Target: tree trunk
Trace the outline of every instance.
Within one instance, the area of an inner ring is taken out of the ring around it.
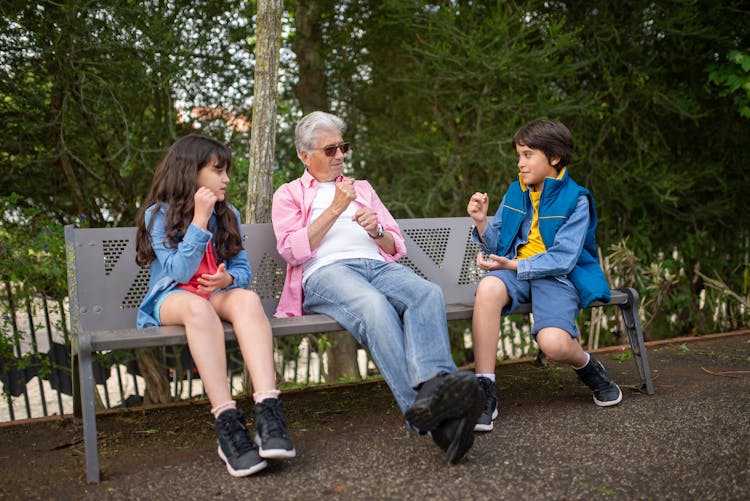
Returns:
[[[277,74],[278,70],[283,0],[260,0],[258,4],[256,38],[254,93],[249,163],[247,203],[245,211],[245,223],[266,223],[270,221],[270,211],[273,186],[273,169],[276,127]]]
[[[328,0],[299,1],[295,10],[295,34],[292,44],[292,48],[295,53],[298,64],[298,82],[294,87],[294,91],[304,114],[318,110],[327,111],[328,104],[324,61],[323,38],[323,24],[324,16],[331,16],[335,7],[335,2]]]
[[[283,10],[283,0],[259,0],[257,14],[254,93],[249,161],[247,202],[245,210],[245,223],[265,223],[270,222],[273,187],[273,165],[274,161],[277,108],[276,104],[279,55],[281,40],[281,21]],[[253,394],[253,386],[247,370],[244,370],[242,380],[243,389],[248,396]]]
[[[329,382],[335,382],[343,378],[348,378],[357,380],[361,379],[357,361],[357,354],[358,344],[352,335],[346,331],[337,331],[326,334],[332,345],[326,350],[328,365],[326,380]]]
[[[160,362],[159,358],[159,353],[156,348],[135,349],[137,364],[140,372],[145,382],[145,386],[143,404],[156,404],[167,403],[171,401],[170,388],[169,382]]]

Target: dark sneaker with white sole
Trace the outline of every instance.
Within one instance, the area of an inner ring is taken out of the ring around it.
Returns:
[[[470,407],[465,415],[444,421],[436,428],[430,432],[433,441],[445,452],[450,463],[455,464],[467,453],[472,446],[474,441],[474,424],[483,410],[481,389],[477,387],[477,394],[478,400],[476,404]]]
[[[586,384],[592,391],[595,404],[602,407],[614,406],[622,400],[622,393],[619,387],[610,378],[601,363],[592,356],[590,356],[590,360],[582,369],[574,369],[580,380]]]
[[[474,374],[466,370],[454,373],[444,373],[434,377],[423,383],[418,391],[414,404],[405,413],[406,419],[413,425],[423,431],[432,431],[445,420],[460,417],[467,414],[467,410],[476,406],[480,398],[482,398],[481,407],[484,407],[484,399],[481,391],[477,392],[479,388]]]
[[[473,445],[473,428],[485,404],[485,397],[473,373],[462,371],[462,372],[441,374],[425,382],[420,388],[414,403],[406,412],[405,416],[410,424],[424,432],[429,432],[433,440],[447,455],[450,463],[457,463]]]
[[[260,448],[260,456],[264,458],[271,458],[278,459],[295,457],[296,453],[288,434],[283,410],[280,400],[275,398],[268,398],[254,405],[256,434],[255,438],[255,442]]]
[[[214,426],[218,442],[218,455],[226,464],[228,472],[235,477],[241,477],[251,475],[267,467],[267,462],[260,457],[258,449],[250,438],[244,414],[238,409],[228,409],[220,414],[216,420]]]
[[[493,421],[498,417],[498,400],[496,383],[490,379],[485,377],[478,377],[477,380],[486,397],[486,402],[483,410],[474,427],[474,431],[491,431],[493,428]]]

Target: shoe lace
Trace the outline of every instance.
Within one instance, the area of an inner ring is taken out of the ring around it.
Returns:
[[[262,436],[267,437],[286,437],[286,431],[284,423],[284,417],[282,407],[276,402],[267,404],[265,403],[259,405],[258,414],[259,427]]]
[[[584,377],[584,381],[590,388],[593,392],[598,393],[607,390],[611,385],[611,381],[603,367],[597,360],[592,366],[589,371]]]
[[[250,439],[247,428],[243,422],[243,418],[238,415],[225,418],[220,420],[222,430],[229,446],[238,456],[252,449],[253,445]]]
[[[496,397],[493,388],[494,383],[489,379],[481,376],[478,380],[479,385],[483,391],[486,397],[485,406],[485,412],[493,412],[496,404]]]

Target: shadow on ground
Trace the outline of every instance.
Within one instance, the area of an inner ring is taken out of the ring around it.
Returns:
[[[381,381],[286,393],[283,398],[298,458],[273,462],[260,474],[238,480],[229,476],[217,455],[208,403],[191,403],[155,408],[104,413],[97,418],[103,482],[87,486],[81,427],[68,416],[0,426],[0,499],[140,499],[159,498],[289,499],[416,498],[445,499],[750,499],[750,331],[651,344],[648,350],[656,392],[653,397],[639,391],[634,365],[621,348],[597,355],[624,390],[623,402],[615,408],[598,408],[570,369],[555,365],[540,368],[529,362],[502,364],[497,369],[501,413],[494,432],[476,435],[474,447],[458,465],[450,465],[430,439],[408,432],[386,386]],[[251,416],[249,400],[239,403]]]

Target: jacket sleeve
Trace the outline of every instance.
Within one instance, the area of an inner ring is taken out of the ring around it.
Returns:
[[[175,248],[169,247],[165,242],[166,233],[165,226],[166,217],[164,208],[162,207],[155,214],[152,208],[147,210],[145,217],[145,223],[148,227],[153,216],[153,223],[150,230],[151,244],[157,258],[163,269],[165,274],[178,283],[187,283],[196,272],[204,255],[206,247],[211,238],[211,233],[191,223],[182,239]]]
[[[504,196],[495,214],[492,222],[485,227],[484,233],[480,236],[478,233],[476,226],[472,229],[472,239],[475,243],[479,244],[482,251],[487,254],[497,254],[502,226],[502,210],[505,204],[505,196]]]
[[[305,216],[303,212],[302,201],[295,198],[291,182],[281,186],[274,194],[272,202],[272,222],[277,244],[277,251],[287,263],[293,266],[301,266],[313,256],[306,227],[304,223]]]
[[[544,252],[523,260],[518,260],[517,278],[521,280],[528,280],[551,276],[567,275],[572,271],[577,262],[582,251],[590,220],[588,199],[584,194],[578,197],[576,208],[566,222],[556,231],[554,244]]]
[[[252,271],[250,267],[246,252],[244,247],[234,256],[227,260],[226,265],[226,270],[234,279],[234,283],[224,290],[236,287],[247,288],[252,280]],[[242,226],[240,223],[240,215],[238,210],[234,207],[230,206],[236,217],[238,227],[243,243],[245,237],[242,231]]]

